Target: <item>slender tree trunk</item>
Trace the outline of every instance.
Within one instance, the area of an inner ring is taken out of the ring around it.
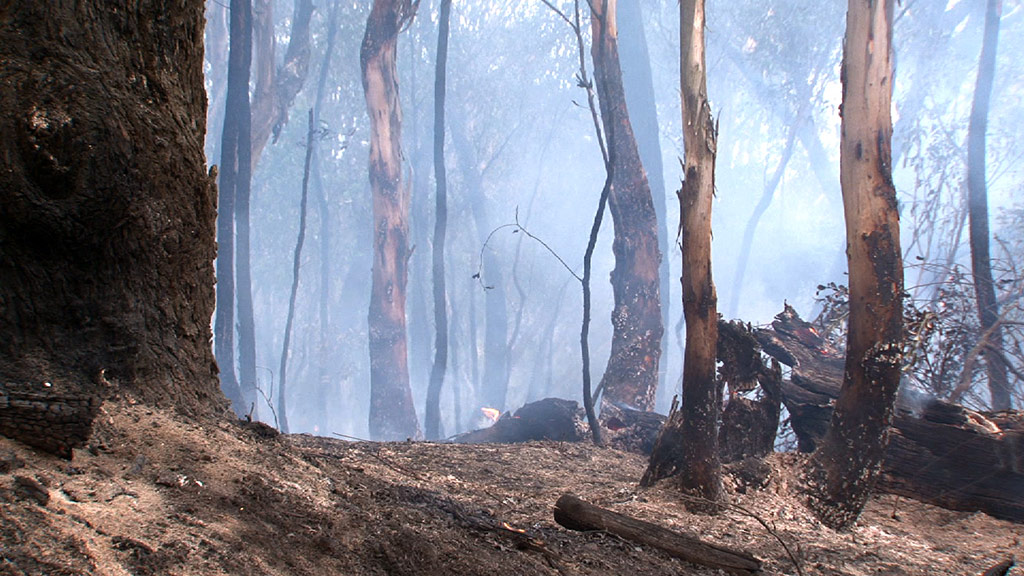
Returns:
[[[986,139],[987,119],[995,69],[1002,4],[1002,0],[988,0],[987,5],[982,49],[968,131],[968,192],[969,222],[972,270],[977,301],[981,335],[988,333],[984,356],[991,400],[992,410],[1008,410],[1012,407],[1010,386],[1004,357],[1002,329],[999,323],[999,307],[995,292],[991,266],[986,175]]]
[[[235,216],[236,234],[235,239],[236,261],[236,303],[237,307],[239,384],[246,406],[252,406],[257,400],[256,348],[254,310],[252,293],[250,209],[252,170],[250,121],[248,113],[239,124],[238,151],[238,168],[235,185]]]
[[[314,146],[311,169],[317,194],[317,208],[319,223],[319,253],[318,344],[318,387],[320,400],[317,419],[320,425],[325,426],[328,422],[328,416],[335,391],[332,385],[331,358],[330,294],[331,288],[331,234],[330,213],[327,190],[323,183],[321,161],[321,155],[318,146]],[[331,62],[338,30],[339,0],[333,0],[330,9],[325,54],[322,62],[317,85],[314,108],[314,126],[320,127],[321,114]]]
[[[429,249],[431,240],[428,229],[431,221],[431,200],[434,196],[427,191],[430,187],[430,171],[428,167],[432,161],[432,144],[425,145],[426,138],[422,130],[428,106],[425,97],[416,97],[421,91],[418,71],[421,63],[419,38],[411,36],[408,43],[409,77],[409,126],[411,133],[407,139],[414,146],[409,156],[409,165],[411,174],[410,233],[412,245],[422,250],[419,257],[415,256],[410,259],[408,317],[409,360],[411,384],[415,393],[419,383],[425,381],[429,385],[434,339],[431,324],[432,316],[428,302],[433,295],[426,288],[429,282],[431,263],[424,253]]]
[[[659,272],[661,257],[658,246],[657,221],[650,189],[641,161],[627,110],[618,53],[615,0],[597,0],[591,4],[594,72],[611,167],[611,184],[608,202],[614,225],[613,251],[617,263],[611,275],[615,304],[612,314],[613,333],[610,358],[602,381],[604,392],[602,404],[605,408],[623,406],[637,410],[652,410],[654,406],[663,329],[660,303]]]
[[[406,336],[405,300],[409,258],[408,231],[409,194],[401,179],[401,111],[398,94],[396,56],[398,34],[415,15],[415,5],[408,0],[374,0],[360,52],[364,93],[371,124],[369,175],[373,197],[374,247],[371,296],[368,316],[371,390],[369,421],[370,435],[377,440],[398,440],[420,436],[409,381]]]
[[[248,91],[252,41],[251,30],[251,6],[249,0],[232,0],[230,15],[230,44],[227,91],[221,150],[217,236],[218,244],[215,331],[215,350],[221,372],[221,386],[239,415],[250,412],[252,401],[239,384],[235,370],[235,226],[236,200],[241,182],[250,172],[248,150],[239,150],[250,115]]]
[[[677,470],[679,484],[684,493],[702,500],[691,502],[692,509],[713,512],[722,498],[721,464],[718,447],[718,422],[721,409],[721,387],[716,379],[717,341],[717,298],[711,271],[711,214],[714,185],[716,134],[706,90],[705,45],[705,13],[703,0],[683,0],[680,5],[681,86],[685,153],[685,175],[679,195],[680,207],[680,236],[683,249],[682,274],[682,296],[686,330],[681,409],[673,411],[658,440],[642,482],[646,484]]]
[[[899,235],[899,217],[895,191],[891,178],[892,0],[849,0],[844,53],[841,152],[841,177],[847,232],[850,302],[847,350],[844,381],[825,440],[812,457],[807,480],[812,508],[824,523],[835,528],[846,528],[856,520],[878,477],[892,419],[901,368],[903,272]]]
[[[619,44],[622,67],[622,74],[630,120],[636,134],[639,154],[647,176],[657,220],[658,249],[661,256],[659,275],[660,304],[663,328],[669,326],[671,292],[669,257],[669,235],[667,223],[667,201],[655,93],[651,63],[643,22],[643,15],[640,0],[621,0],[619,7],[618,27],[622,32]],[[669,339],[663,332],[658,373],[658,397],[664,396],[667,392],[666,380]]]
[[[203,147],[206,101],[203,83],[203,4],[202,0],[118,2],[119,11],[103,0],[82,0],[74,2],[0,2],[0,219],[0,382],[11,387],[25,385],[44,395],[107,395],[105,380],[141,400],[199,415],[222,411],[225,403],[217,387],[216,364],[210,348],[210,320],[214,305],[215,212],[217,199],[214,179],[207,175]]]
[[[435,222],[432,251],[433,296],[435,333],[435,352],[426,399],[425,432],[428,440],[438,439],[442,436],[440,422],[440,395],[445,375],[448,353],[448,337],[444,256],[447,227],[447,181],[444,154],[445,132],[445,104],[446,70],[451,0],[441,0],[440,8],[435,80],[434,127],[434,165],[436,185]]]
[[[307,218],[307,203],[311,160],[313,153],[315,128],[314,113],[311,108],[308,114],[308,129],[306,143],[306,149],[300,206],[300,220],[293,260],[293,277],[280,360],[277,416],[281,433],[289,433],[287,413],[287,367],[292,328],[295,314],[295,307],[300,278],[301,256],[305,238]]]

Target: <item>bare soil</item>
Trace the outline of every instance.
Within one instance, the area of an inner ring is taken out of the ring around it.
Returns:
[[[1008,556],[1024,557],[1024,527],[976,513],[953,512],[884,494],[873,499],[852,531],[838,533],[818,524],[802,504],[795,479],[803,460],[794,454],[770,457],[770,481],[756,489],[733,477],[726,478],[732,506],[717,517],[689,514],[669,481],[647,490],[636,485],[647,463],[642,456],[587,444],[542,442],[513,445],[354,442],[301,435],[281,436],[262,426],[223,420],[194,421],[123,398],[103,405],[89,447],[76,451],[71,462],[44,455],[7,438],[0,438],[0,575],[210,575],[533,574],[717,574],[603,533],[568,532],[553,521],[552,506],[560,495],[569,491],[594,504],[754,554],[763,561],[766,574],[798,574],[776,535],[792,549],[804,574],[858,575],[978,574]]]

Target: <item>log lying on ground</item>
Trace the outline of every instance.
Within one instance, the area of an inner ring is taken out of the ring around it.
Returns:
[[[68,460],[72,459],[72,449],[83,446],[91,434],[92,424],[102,401],[100,396],[76,395],[62,395],[0,383],[0,434]]]
[[[982,413],[930,398],[920,393],[901,391],[878,489],[955,510],[985,512],[995,517],[1024,523],[1024,421],[1024,412]],[[783,401],[790,413],[790,420],[797,435],[801,451],[812,451],[827,431],[834,401],[838,396],[843,376],[843,354],[819,337],[812,327],[788,307],[777,316],[772,328],[759,331],[757,335],[765,351],[793,368],[791,380],[782,384]]]
[[[749,554],[705,542],[697,538],[666,529],[662,527],[589,504],[570,494],[563,494],[555,504],[554,518],[557,523],[568,529],[581,531],[603,530],[632,542],[657,548],[681,560],[723,570],[732,574],[749,575],[759,573],[762,562]]]
[[[490,427],[461,434],[454,437],[452,441],[458,443],[516,443],[534,440],[547,440],[576,442],[583,440],[585,427],[580,417],[580,408],[577,402],[563,399],[548,398],[535,402],[526,404],[513,414],[507,413]]]

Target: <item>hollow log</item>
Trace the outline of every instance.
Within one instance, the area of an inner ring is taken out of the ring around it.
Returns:
[[[994,413],[978,412],[908,390],[901,390],[880,479],[876,489],[955,510],[984,512],[998,518],[1024,523],[1024,455],[1024,413],[1012,411]],[[838,395],[843,376],[842,352],[821,337],[789,307],[775,319],[771,328],[755,333],[765,352],[793,367],[791,379],[782,383],[781,391],[801,451],[813,451],[827,431],[834,401]]]
[[[611,511],[588,503],[571,494],[564,494],[555,503],[554,520],[567,529],[580,531],[603,530],[637,544],[656,548],[684,561],[723,570],[731,574],[750,575],[758,573],[761,568],[761,561],[746,553],[706,542],[698,538],[667,529],[660,526]]]

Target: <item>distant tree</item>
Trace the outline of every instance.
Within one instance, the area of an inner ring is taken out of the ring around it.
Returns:
[[[249,81],[252,45],[250,0],[231,0],[228,75],[220,159],[219,199],[217,217],[217,304],[215,322],[215,345],[216,355],[221,371],[221,386],[239,415],[247,413],[255,399],[255,393],[241,387],[235,371],[235,300],[236,288],[235,261],[235,217],[236,199],[241,195],[248,196],[251,183],[251,169]]]
[[[369,427],[372,438],[382,440],[404,439],[419,436],[419,428],[410,390],[406,340],[405,297],[410,252],[408,244],[408,189],[402,186],[401,167],[401,111],[398,94],[396,59],[398,35],[414,17],[418,4],[410,0],[374,0],[360,50],[363,86],[371,128],[369,175],[373,198],[373,241],[374,251],[371,295],[368,319],[370,364],[370,398]]]
[[[692,504],[695,509],[715,511],[722,496],[721,465],[718,446],[718,423],[723,393],[716,377],[716,362],[718,329],[717,297],[711,271],[711,223],[717,137],[706,89],[705,40],[705,4],[703,0],[684,0],[680,5],[681,86],[685,153],[685,173],[680,193],[680,239],[683,255],[682,295],[686,327],[686,344],[684,360],[681,409],[672,413],[661,434],[642,482],[648,484],[661,477],[678,472],[678,482],[684,493],[698,497]]]
[[[295,96],[304,84],[308,72],[310,55],[309,24],[313,9],[312,0],[296,0],[288,47],[283,62],[278,69],[275,57],[276,36],[273,24],[273,0],[256,0],[252,27],[256,48],[256,83],[251,110],[251,127],[249,140],[251,148],[251,167],[257,165],[266,142],[272,131],[277,134],[287,120],[287,112]],[[237,302],[238,326],[239,378],[243,396],[250,402],[255,400],[257,386],[255,318],[252,287],[250,207],[251,201],[250,186],[238,189],[235,197],[236,251],[235,289]]]
[[[594,74],[607,146],[610,183],[608,202],[614,225],[613,249],[616,265],[611,274],[615,304],[612,314],[613,332],[610,357],[601,383],[604,390],[602,405],[611,410],[623,405],[638,410],[653,410],[657,387],[663,330],[659,284],[660,253],[658,243],[657,218],[646,173],[642,164],[627,108],[618,51],[616,16],[616,1],[598,0],[591,3],[592,57],[594,64]]]
[[[0,383],[34,385],[36,391],[94,393],[105,379],[147,402],[172,405],[191,413],[209,413],[224,408],[210,343],[210,319],[214,308],[213,272],[216,196],[214,179],[206,174],[203,148],[206,102],[203,80],[203,1],[135,1],[129,10],[115,10],[103,0],[70,3],[0,2],[0,62],[0,228]]]
[[[1006,362],[1003,356],[1003,332],[1000,322],[999,304],[996,297],[991,261],[986,174],[986,129],[995,68],[1002,0],[988,0],[987,5],[982,48],[967,137],[967,165],[968,209],[972,268],[980,325],[988,383],[992,410],[1011,410],[1011,388],[1008,378]]]
[[[296,302],[299,285],[302,252],[306,233],[308,196],[311,163],[314,147],[315,127],[314,110],[310,109],[308,115],[308,124],[303,179],[301,187],[301,192],[299,218],[299,227],[293,257],[292,282],[278,374],[279,381],[278,394],[278,408],[276,412],[280,431],[285,433],[289,433],[289,426],[287,412],[288,375],[287,371],[291,336],[295,316]]]
[[[425,409],[425,431],[427,439],[437,439],[441,437],[440,422],[440,395],[446,371],[448,352],[448,325],[444,257],[447,226],[447,180],[444,153],[445,131],[445,107],[446,73],[451,0],[441,0],[439,17],[435,85],[434,142],[434,163],[436,187],[435,220],[432,248],[433,297],[435,330],[435,354],[430,376]]]
[[[858,517],[876,481],[887,442],[901,372],[903,268],[899,236],[899,215],[891,172],[892,23],[893,1],[849,0],[844,48],[841,153],[840,169],[847,230],[850,305],[845,377],[826,438],[811,459],[807,480],[811,507],[822,521],[833,528],[849,527]]]

